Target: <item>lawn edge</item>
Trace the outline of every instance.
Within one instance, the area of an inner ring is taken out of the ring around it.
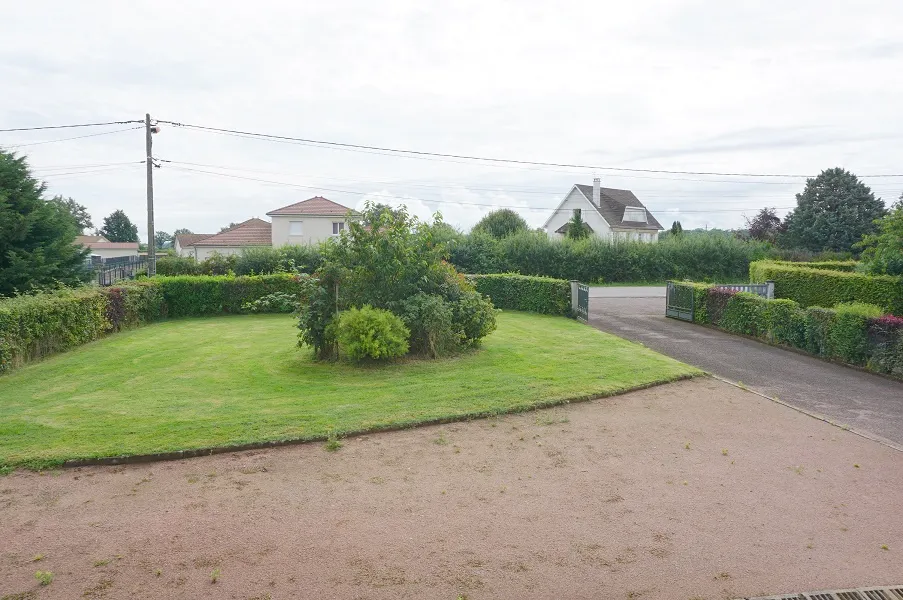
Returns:
[[[522,406],[499,410],[477,411],[449,417],[439,417],[387,425],[379,425],[358,429],[311,436],[306,436],[274,440],[153,453],[114,456],[106,457],[71,459],[53,463],[47,462],[39,468],[34,468],[26,464],[3,465],[0,471],[22,469],[33,471],[39,471],[54,468],[74,468],[88,466],[106,466],[170,461],[233,452],[271,448],[327,441],[331,438],[350,438],[370,434],[405,430],[428,426],[461,422],[510,414],[515,414],[573,403],[593,401],[681,381],[702,377],[711,376],[696,367],[691,367],[697,371],[608,392],[589,394],[561,399],[545,400]]]

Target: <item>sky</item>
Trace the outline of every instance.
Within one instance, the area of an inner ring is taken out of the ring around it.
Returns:
[[[152,151],[162,166],[154,171],[156,230],[207,233],[318,194],[355,209],[367,199],[400,206],[425,220],[438,210],[445,221],[465,231],[493,208],[513,207],[533,226],[541,226],[575,183],[590,184],[597,175],[605,187],[631,189],[666,227],[678,219],[684,227],[735,228],[766,205],[785,215],[808,176],[838,165],[855,172],[889,204],[903,192],[903,177],[870,177],[903,173],[903,77],[903,4],[897,0],[698,1],[684,0],[621,2],[460,1],[445,3],[406,1],[261,2],[36,0],[4,6],[0,30],[0,129],[143,119],[146,112],[158,120],[297,138],[449,154],[583,165],[588,168],[547,167],[341,149],[303,142],[273,142],[161,123]],[[143,126],[125,125],[24,132],[0,132],[0,148],[26,154],[35,175],[47,183],[47,195],[63,194],[87,206],[97,227],[112,211],[122,208],[147,236]],[[617,169],[796,175],[792,177],[705,176]]]

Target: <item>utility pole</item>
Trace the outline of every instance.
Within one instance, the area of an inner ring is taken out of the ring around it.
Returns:
[[[147,205],[147,216],[148,222],[147,227],[148,233],[147,256],[148,261],[147,266],[147,272],[149,277],[154,276],[156,272],[155,233],[154,217],[153,194],[153,167],[154,169],[152,154],[152,135],[151,118],[148,112],[145,118],[146,149]]]

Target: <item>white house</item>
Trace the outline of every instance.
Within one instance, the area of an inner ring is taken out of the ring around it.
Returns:
[[[111,242],[103,236],[99,235],[92,236],[88,235],[81,235],[76,237],[75,244],[89,248],[92,257],[98,257],[103,260],[116,258],[133,257],[137,258],[139,246],[137,242],[133,243],[119,242]]]
[[[344,230],[349,219],[355,219],[357,214],[349,208],[320,196],[317,196],[306,200],[268,212],[267,216],[272,217],[272,246],[277,247],[285,245],[315,244],[339,235]]]
[[[575,213],[579,211],[586,228],[594,235],[604,239],[625,240],[635,240],[647,242],[657,242],[659,233],[663,228],[655,218],[631,191],[609,188],[602,188],[600,178],[594,178],[592,186],[575,184],[555,211],[542,227],[550,237],[565,237],[569,224]]]
[[[174,237],[173,248],[178,256],[185,257],[194,257],[195,253],[194,244],[204,239],[211,237],[216,234],[179,234]]]
[[[222,255],[240,255],[246,248],[257,247],[270,247],[272,243],[272,228],[269,222],[256,218],[252,218],[220,233],[198,240],[188,247],[192,251],[188,254],[201,262],[215,253]]]

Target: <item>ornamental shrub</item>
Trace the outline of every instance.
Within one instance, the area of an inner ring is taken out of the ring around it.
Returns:
[[[808,352],[820,356],[827,357],[832,355],[832,349],[830,343],[830,333],[833,328],[836,318],[836,313],[834,310],[820,307],[809,307],[805,312],[805,329],[806,343],[805,348]]]
[[[161,256],[156,259],[156,274],[162,276],[195,275],[199,275],[204,273],[200,263],[192,257],[170,256]]]
[[[737,293],[737,291],[725,288],[717,287],[710,287],[706,289],[705,304],[705,311],[707,322],[717,326],[721,326],[721,319],[728,304]]]
[[[871,319],[875,319],[883,315],[882,309],[878,306],[862,303],[842,303],[835,306],[836,318],[829,334],[829,344],[834,356],[850,364],[865,365],[868,354],[868,324]]]
[[[898,277],[883,275],[870,275],[853,272],[843,272],[809,268],[769,261],[759,261],[751,264],[749,271],[750,281],[759,283],[769,280],[775,281],[775,297],[793,299],[803,306],[831,306],[843,302],[864,302],[876,305],[891,313],[903,315],[903,277]]]
[[[277,248],[267,247],[258,247],[245,249],[235,260],[234,271],[236,275],[255,275],[279,273],[313,273],[322,264],[322,256],[317,245],[286,245]]]
[[[784,299],[774,299],[766,302],[763,310],[764,324],[762,330],[770,342],[786,345],[802,349],[806,348],[806,318],[805,311],[795,301]]]
[[[291,294],[284,292],[275,292],[252,301],[246,302],[242,305],[242,310],[245,312],[258,314],[263,313],[291,313],[299,310],[299,299],[297,294]]]
[[[867,366],[870,370],[903,378],[903,318],[889,315],[869,320],[868,330],[869,358]]]
[[[491,299],[494,306],[505,309],[519,310],[556,315],[569,315],[571,311],[571,289],[569,281],[545,277],[527,276],[510,274],[471,275],[467,277],[477,290]]]
[[[454,351],[463,341],[463,332],[455,328],[453,307],[442,296],[419,293],[393,305],[392,310],[400,316],[410,333],[410,351],[436,358]]]
[[[764,320],[765,307],[767,300],[757,295],[746,292],[738,292],[731,296],[717,325],[722,328],[735,333],[753,336],[758,336],[764,333],[765,319]]]
[[[386,360],[400,357],[407,353],[410,332],[399,317],[387,310],[378,309],[365,305],[359,309],[354,307],[342,312],[331,326],[334,338],[337,340],[341,353],[356,362],[367,360]]]

